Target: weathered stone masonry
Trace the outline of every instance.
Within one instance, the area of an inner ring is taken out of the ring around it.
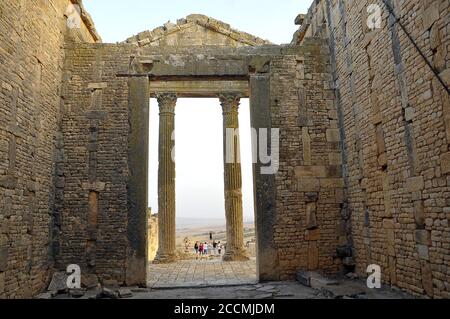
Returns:
[[[334,131],[338,124],[328,116],[335,114],[329,72],[328,49],[324,40],[312,40],[302,48],[282,48],[274,46],[234,49],[219,47],[185,47],[166,49],[150,47],[138,48],[131,44],[108,45],[102,44],[78,44],[68,49],[66,62],[72,75],[67,84],[66,107],[68,111],[64,117],[63,134],[65,138],[66,176],[63,222],[64,229],[59,260],[61,265],[77,261],[85,269],[99,275],[101,280],[114,279],[120,282],[126,281],[125,253],[131,243],[130,237],[124,236],[129,217],[147,220],[145,214],[137,212],[127,216],[127,197],[125,191],[129,185],[133,166],[127,160],[127,146],[126,132],[133,132],[134,119],[130,121],[126,97],[134,95],[130,90],[130,81],[143,78],[139,72],[147,74],[146,80],[172,75],[181,76],[188,70],[188,75],[200,79],[211,75],[226,77],[248,77],[254,94],[250,96],[254,108],[251,124],[256,128],[280,128],[281,136],[280,172],[273,177],[273,186],[263,197],[259,190],[255,195],[263,206],[256,212],[260,237],[259,252],[259,270],[261,279],[292,279],[298,269],[320,269],[328,273],[338,273],[341,269],[342,260],[332,257],[339,243],[336,234],[342,198],[342,180],[335,157],[339,157],[339,150]],[[91,151],[87,149],[92,143],[89,117],[93,112],[98,118],[98,146],[92,149],[97,150],[97,181],[89,187],[79,187],[89,181]],[[89,194],[93,191],[98,192],[97,227],[95,240],[90,238],[89,225],[86,217],[89,213]],[[96,82],[96,60],[104,67],[101,82],[104,91],[101,106],[96,106],[96,111],[90,110],[93,93],[92,88]],[[294,132],[303,132],[311,136],[311,144],[304,146],[301,142],[301,135]],[[91,265],[90,251],[95,251],[95,264]],[[111,165],[111,169],[99,172],[99,168]],[[259,112],[265,102],[268,111]],[[255,168],[255,176],[260,176],[258,164]],[[170,63],[175,55],[177,64]],[[299,117],[299,110],[304,110],[304,114]],[[96,248],[88,249],[90,242]],[[212,65],[208,61],[220,61]],[[265,183],[255,182],[258,187]],[[223,70],[222,63],[229,66]],[[140,62],[141,67],[132,67]],[[303,147],[308,155],[303,156]]]
[[[386,1],[394,10],[396,17],[388,14],[388,8],[383,1],[334,1],[324,0],[315,2],[307,16],[302,17],[305,21],[293,40],[297,43],[311,36],[328,39],[332,54],[331,56],[344,152],[344,172],[348,205],[348,212],[351,216],[351,230],[354,256],[358,273],[364,274],[366,266],[373,263],[381,265],[383,272],[383,281],[412,293],[434,297],[449,298],[450,269],[449,214],[450,183],[449,174],[449,95],[415,48],[399,24],[395,22],[397,16],[448,88],[450,59],[448,50],[449,32],[449,7],[447,1]],[[366,24],[368,16],[367,10],[369,3],[378,5],[382,14],[381,28],[371,31]]]
[[[67,29],[65,13],[68,5],[79,1],[6,1],[0,4],[0,298],[31,297],[46,288],[51,273],[74,263],[81,266],[83,276],[95,274],[102,283],[113,280],[123,285],[146,284],[148,239],[147,184],[148,130],[149,100],[150,96],[176,91],[180,95],[216,97],[220,113],[219,97],[232,94],[250,99],[252,128],[259,129],[279,129],[279,170],[273,175],[260,174],[264,164],[259,161],[254,166],[255,214],[257,233],[257,270],[259,280],[292,280],[298,270],[315,270],[332,276],[355,270],[363,276],[368,264],[380,264],[384,282],[418,295],[449,299],[450,266],[449,220],[450,194],[450,97],[381,1],[373,1],[382,8],[382,28],[372,31],[366,25],[368,1],[316,0],[307,15],[296,19],[301,26],[291,45],[278,46],[232,28],[223,22],[200,15],[192,15],[151,31],[145,31],[120,44],[102,44],[87,13],[82,11],[80,29]],[[393,1],[387,1],[447,86],[449,82],[449,7],[447,1]],[[237,200],[230,210],[239,226],[239,204]],[[239,193],[239,183],[233,183],[224,194]],[[269,152],[276,150],[278,144],[269,137]],[[236,170],[228,174],[230,182],[239,180]],[[170,181],[161,179],[161,191]],[[239,232],[234,238],[239,247]]]
[[[60,206],[54,202],[55,187],[63,187],[58,179],[54,177],[54,172],[61,174],[58,164],[58,157],[54,158],[55,147],[62,147],[58,132],[60,126],[61,88],[62,72],[65,53],[63,49],[64,44],[73,41],[94,42],[100,39],[85,12],[79,29],[71,30],[67,28],[64,14],[69,4],[78,2],[65,0],[39,1],[13,1],[5,0],[0,2],[0,209],[0,298],[11,298],[30,297],[46,287],[49,274],[52,269],[53,256],[51,241],[58,235],[58,231],[51,229],[53,214],[53,209],[58,210]]]

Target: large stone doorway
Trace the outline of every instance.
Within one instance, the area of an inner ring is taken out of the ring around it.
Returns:
[[[155,259],[156,263],[170,263],[176,261],[175,210],[175,163],[172,159],[172,152],[175,142],[172,137],[174,129],[176,104],[179,97],[214,97],[222,108],[223,121],[222,125],[224,154],[224,190],[227,226],[227,247],[224,261],[247,261],[243,238],[242,202],[241,189],[241,166],[237,161],[238,157],[239,132],[238,111],[241,98],[249,98],[251,126],[258,133],[253,139],[252,151],[257,154],[253,165],[253,180],[256,234],[257,280],[279,280],[277,252],[274,245],[273,226],[276,220],[275,203],[275,180],[277,160],[262,161],[258,154],[263,144],[268,156],[279,146],[277,136],[271,136],[272,128],[270,91],[271,83],[268,71],[268,60],[264,59],[252,60],[252,51],[243,50],[238,54],[224,55],[224,48],[210,48],[208,60],[204,58],[206,52],[201,48],[195,48],[195,55],[192,48],[182,48],[173,53],[156,51],[150,56],[140,56],[133,61],[137,73],[131,75],[129,87],[131,136],[137,139],[130,144],[131,151],[129,159],[132,167],[139,165],[148,158],[148,122],[141,126],[142,117],[148,117],[147,111],[149,107],[149,97],[156,97],[160,115],[159,119],[158,224],[158,249]],[[147,190],[146,177],[135,174],[130,184],[132,191],[129,195],[135,209],[129,209],[129,220],[143,220],[147,225],[147,194]],[[130,235],[139,234],[140,242],[139,252],[146,248],[147,232],[132,224],[128,231]],[[142,255],[141,265],[147,264],[146,255]],[[272,140],[277,142],[272,149]],[[143,146],[147,149],[144,155]],[[138,197],[138,193],[146,198]]]
[[[237,225],[226,219],[226,207],[224,199],[227,194],[224,190],[224,138],[223,131],[224,113],[218,97],[211,98],[206,90],[208,84],[200,83],[203,88],[203,98],[185,98],[185,94],[177,94],[176,114],[174,122],[176,134],[172,136],[175,145],[176,155],[174,162],[176,174],[175,200],[175,249],[174,258],[169,262],[155,258],[160,241],[154,231],[149,231],[149,263],[148,286],[155,288],[162,287],[196,286],[207,285],[230,285],[256,282],[256,237],[254,225],[254,206],[252,159],[252,132],[250,122],[250,111],[249,100],[244,97],[240,99],[240,105],[236,105],[239,116],[239,128],[238,135],[240,144],[235,147],[241,152],[236,161],[241,167],[241,188],[235,191],[241,196],[240,220]],[[165,231],[164,224],[159,220],[158,197],[158,181],[151,176],[158,176],[158,152],[160,112],[160,103],[155,97],[150,102],[150,119],[149,203],[152,213],[158,215],[152,217],[149,228]],[[227,253],[228,234],[231,232],[240,233],[242,256],[233,256],[234,251]],[[207,243],[209,247],[208,253],[196,253],[194,246]],[[160,234],[160,238],[166,241],[171,234]],[[200,84],[192,81],[191,86],[195,89]],[[215,82],[211,87],[218,87]],[[150,93],[153,98],[157,93]],[[152,82],[150,86],[152,92]]]

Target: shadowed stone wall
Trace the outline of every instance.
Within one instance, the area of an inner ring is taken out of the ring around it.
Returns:
[[[321,0],[314,3],[305,19],[304,23],[293,39],[296,44],[311,36],[328,38],[332,54],[334,78],[340,111],[341,136],[344,140],[344,167],[347,190],[348,212],[351,216],[354,255],[358,273],[364,275],[368,264],[381,265],[383,281],[414,294],[450,298],[449,242],[450,234],[450,96],[413,45],[394,17],[390,16],[383,1],[365,1]],[[388,4],[393,7],[396,15],[448,88],[450,83],[449,20],[450,7],[446,0],[422,1],[389,1]],[[366,26],[368,4],[377,4],[382,14],[381,27],[372,31]]]
[[[260,169],[264,166],[260,161],[254,165],[255,211],[257,234],[258,277],[262,280],[292,280],[298,270],[316,270],[329,275],[355,270],[364,276],[367,265],[376,263],[382,267],[384,281],[412,293],[449,298],[450,131],[450,97],[380,1],[375,1],[382,9],[382,28],[371,31],[366,25],[368,1],[316,0],[307,16],[300,16],[297,22],[302,24],[291,46],[268,45],[266,41],[232,29],[227,24],[201,15],[194,15],[157,29],[142,33],[121,44],[100,44],[98,36],[88,15],[82,10],[80,29],[68,29],[64,15],[68,5],[79,1],[38,1],[32,5],[25,1],[2,1],[0,7],[0,189],[0,298],[29,297],[44,289],[52,269],[65,269],[71,263],[80,264],[83,274],[96,274],[100,280],[130,285],[145,284],[147,260],[147,182],[149,81],[187,80],[214,81],[248,81],[250,90],[251,120],[254,129],[280,129],[279,168],[275,175],[262,175]],[[449,83],[448,24],[449,6],[445,0],[388,1],[447,88]],[[277,146],[270,141],[269,152]]]
[[[300,50],[300,54],[296,55],[278,56],[273,59],[270,66],[270,94],[272,127],[280,127],[280,170],[275,176],[276,200],[276,217],[273,230],[274,241],[278,249],[280,280],[292,279],[298,270],[319,270],[324,273],[335,274],[341,271],[342,261],[334,255],[339,244],[347,244],[347,238],[342,230],[340,210],[343,199],[343,183],[340,162],[340,140],[334,99],[328,46],[324,40],[308,40]]]
[[[0,5],[0,209],[0,298],[17,298],[30,297],[46,288],[49,272],[52,267],[52,241],[59,231],[53,228],[54,190],[54,185],[64,187],[58,180],[53,179],[54,170],[61,173],[56,164],[55,147],[61,146],[58,139],[61,114],[61,82],[64,57],[63,44],[70,41],[95,42],[99,39],[88,16],[83,12],[83,17],[80,21],[81,28],[69,30],[64,14],[69,4],[78,2],[65,0],[39,1],[17,1],[1,0]]]

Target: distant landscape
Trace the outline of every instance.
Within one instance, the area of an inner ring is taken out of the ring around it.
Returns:
[[[198,241],[210,241],[209,234],[211,231],[213,234],[213,240],[220,241],[224,243],[226,242],[226,223],[225,219],[209,219],[187,218],[177,218],[177,228],[176,232],[177,238],[177,245],[180,249],[184,247],[184,240],[187,236],[192,244]],[[253,241],[255,237],[255,229],[253,221],[244,221],[244,242]]]
[[[200,227],[205,227],[209,226],[214,227],[225,227],[226,223],[225,219],[219,219],[197,218],[182,218],[182,217],[176,219],[176,227],[177,231],[180,230],[185,230],[194,229]],[[254,220],[246,220],[245,219],[244,224],[254,224]]]

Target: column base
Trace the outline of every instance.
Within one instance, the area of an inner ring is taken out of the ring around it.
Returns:
[[[234,251],[226,252],[224,256],[223,257],[223,261],[227,262],[246,261],[250,260],[245,250],[241,250],[237,251]]]
[[[178,257],[176,253],[168,254],[163,254],[157,253],[156,257],[155,258],[152,263],[155,264],[164,264],[173,263],[177,261],[178,259]]]

